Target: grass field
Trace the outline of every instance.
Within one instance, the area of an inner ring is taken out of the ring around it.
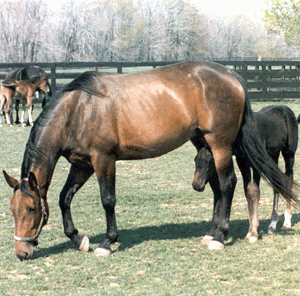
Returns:
[[[209,228],[212,211],[212,194],[209,187],[202,193],[195,192],[191,186],[193,175],[195,150],[189,142],[179,149],[159,158],[147,160],[120,162],[117,165],[117,219],[119,231],[119,242],[113,246],[114,253],[109,258],[96,258],[92,252],[103,238],[106,229],[104,212],[100,203],[98,184],[94,175],[75,196],[72,207],[75,224],[81,232],[89,236],[91,244],[91,253],[79,253],[63,233],[58,197],[67,176],[69,165],[64,159],[60,160],[56,168],[48,194],[50,217],[48,224],[43,230],[39,240],[40,245],[33,260],[20,262],[14,254],[14,220],[9,208],[12,189],[7,186],[1,172],[0,181],[0,287],[1,295],[254,295],[300,295],[300,214],[296,209],[292,221],[292,228],[286,232],[282,230],[284,203],[280,203],[280,219],[278,233],[272,236],[267,234],[267,229],[270,219],[273,198],[271,189],[262,181],[259,214],[261,225],[258,242],[251,245],[244,239],[248,228],[248,213],[240,174],[237,170],[238,183],[234,198],[229,232],[224,252],[210,251],[200,241]],[[11,175],[19,178],[23,154],[30,129],[17,126],[11,128],[4,126],[1,130],[1,153],[0,157],[1,169],[5,169]],[[297,116],[300,112],[300,101],[283,101],[296,112]],[[295,168],[295,179],[300,183],[300,153],[298,151]],[[252,104],[254,110],[258,110],[270,102]],[[35,108],[34,116],[39,112]]]

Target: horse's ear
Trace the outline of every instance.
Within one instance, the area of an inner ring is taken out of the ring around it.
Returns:
[[[20,182],[16,179],[10,176],[3,170],[4,178],[5,176],[6,181],[10,187],[15,188],[19,183]]]
[[[35,176],[32,172],[29,173],[28,182],[31,190],[35,190],[38,186],[37,180]]]

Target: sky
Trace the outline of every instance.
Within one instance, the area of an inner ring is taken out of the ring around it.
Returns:
[[[245,15],[252,19],[261,18],[263,15],[262,11],[265,6],[264,0],[253,0],[249,1],[237,0],[190,0],[195,6],[199,7],[201,12],[205,14],[226,15],[230,16],[235,15]]]
[[[227,16],[238,15],[245,15],[254,20],[258,20],[263,16],[262,11],[265,5],[263,0],[252,0],[248,1],[238,0],[188,0],[192,3],[199,8],[200,12],[204,14],[227,15]],[[47,0],[52,8],[59,7],[65,0]],[[82,2],[84,0],[77,0]]]

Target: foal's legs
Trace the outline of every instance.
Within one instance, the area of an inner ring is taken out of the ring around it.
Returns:
[[[106,214],[106,219],[107,227],[105,239],[103,241],[96,249],[94,253],[97,256],[106,256],[110,254],[111,250],[110,245],[117,241],[117,227],[115,215],[115,206],[116,202],[115,189],[116,160],[114,155],[109,155],[101,153],[95,153],[92,158],[92,162],[100,187],[101,200]]]
[[[22,99],[22,107],[21,120],[21,124],[24,128],[26,126],[25,121],[25,113],[26,103],[25,99]]]
[[[282,151],[285,163],[285,173],[292,181],[293,179],[293,171],[295,152],[287,148]],[[279,218],[278,215],[278,210],[279,196],[278,192],[274,191],[274,199],[272,216],[272,220],[268,230],[269,234],[273,234],[276,230],[276,226]],[[286,209],[284,215],[284,220],[283,229],[287,229],[291,227],[291,221],[292,215],[291,204],[287,202],[286,203]],[[278,164],[278,159],[274,159]]]
[[[29,122],[30,126],[33,126],[32,112],[33,108],[33,96],[29,96],[28,98],[27,96],[28,113],[29,118]],[[23,108],[24,113],[25,112],[25,108]]]
[[[88,166],[84,167],[72,164],[70,170],[67,180],[60,194],[60,198],[59,203],[62,214],[63,221],[64,231],[67,237],[70,238],[79,250],[87,252],[89,249],[89,241],[87,236],[83,235],[78,235],[78,230],[74,226],[72,219],[71,212],[71,204],[74,194],[80,189],[93,173],[93,168]]]
[[[285,173],[293,182],[293,169],[295,157],[295,152],[297,151],[290,149],[292,150],[285,151],[287,150],[283,150],[282,152],[285,162]],[[286,229],[291,228],[291,223],[292,213],[291,204],[287,202],[286,205],[286,209],[284,215],[284,221],[283,228]]]
[[[15,101],[15,107],[16,115],[16,119],[15,123],[18,124],[20,123],[19,118],[19,107],[20,101],[21,100],[17,99]]]
[[[213,215],[211,227],[209,231],[204,237],[202,241],[202,243],[206,244],[208,245],[213,239],[216,233],[218,227],[220,216],[221,196],[220,187],[216,170],[215,170],[212,177],[209,179],[209,183],[214,195]]]
[[[248,205],[249,219],[249,229],[246,238],[248,238],[250,243],[256,242],[258,238],[258,229],[259,225],[258,214],[258,205],[260,197],[260,192],[259,188],[260,176],[257,171],[253,168],[253,182],[251,176],[251,169],[249,161],[244,157],[237,157],[236,159],[243,178],[244,190]]]
[[[12,97],[8,96],[6,96],[6,101],[4,105],[4,109],[6,118],[6,123],[10,126],[12,126],[13,121],[12,112]]]
[[[279,199],[279,194],[275,189],[274,191],[273,208],[271,218],[271,222],[268,228],[268,233],[270,234],[274,234],[276,231],[277,223],[279,219],[278,209]],[[274,157],[273,158],[274,162],[278,165],[279,154]]]

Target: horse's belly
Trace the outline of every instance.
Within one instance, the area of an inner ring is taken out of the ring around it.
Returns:
[[[120,142],[118,154],[118,159],[122,160],[135,159],[141,159],[157,157],[167,153],[181,146],[185,143],[192,137],[193,133],[193,129],[187,129],[180,132],[168,133],[169,132],[164,133],[161,131],[154,135],[141,137],[137,134],[132,135],[131,139],[124,139]]]

